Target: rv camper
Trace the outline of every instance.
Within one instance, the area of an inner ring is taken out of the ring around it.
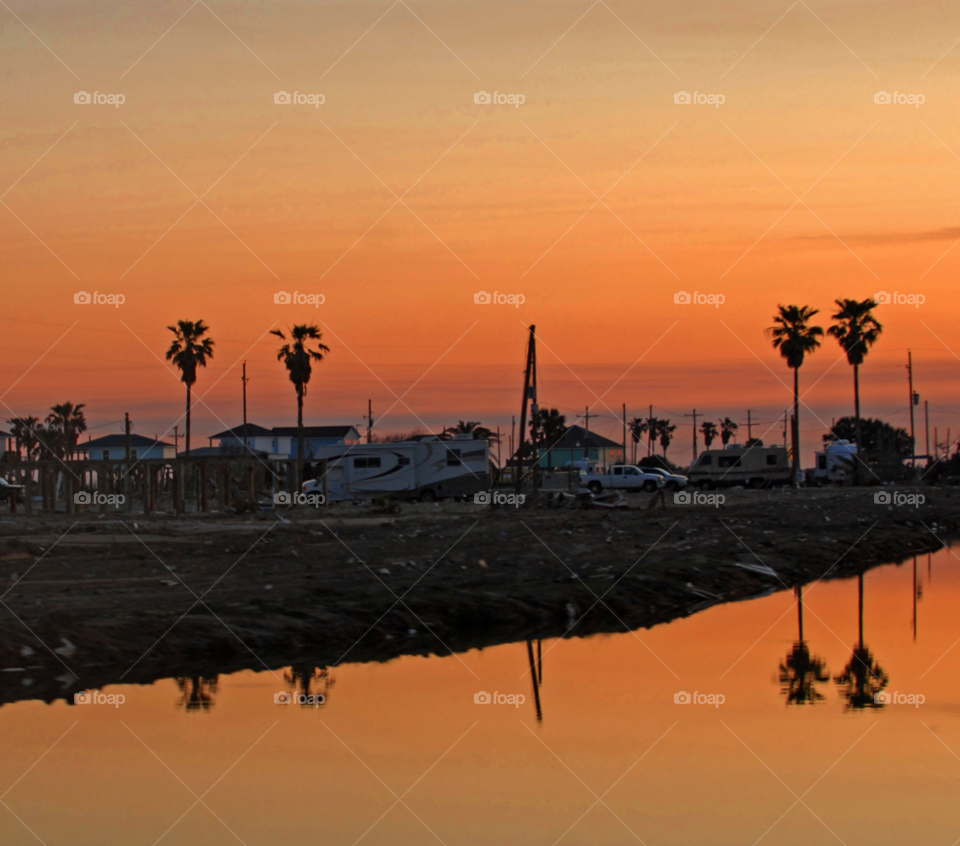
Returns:
[[[449,497],[471,496],[490,487],[488,442],[468,435],[458,435],[450,440],[442,440],[435,436],[419,436],[408,441],[393,443],[343,445],[319,447],[314,457],[328,461],[327,482],[328,495],[331,502],[358,500],[389,496],[428,501]],[[319,478],[303,483],[303,492],[321,491],[323,483]]]
[[[771,487],[790,483],[791,468],[787,449],[781,446],[769,446],[758,445],[750,447],[730,444],[724,449],[705,450],[691,466],[688,475],[690,484],[706,489],[739,485],[754,488]]]
[[[854,476],[854,464],[857,454],[857,444],[847,440],[838,440],[825,447],[824,451],[815,453],[816,459],[815,478],[821,482],[831,482],[841,484],[846,481],[851,481]]]

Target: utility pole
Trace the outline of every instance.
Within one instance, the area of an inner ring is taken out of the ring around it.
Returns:
[[[930,460],[929,439],[929,414],[928,401],[924,399],[925,425],[925,450],[928,461]]]
[[[910,424],[910,431],[911,439],[914,440],[914,404],[919,400],[915,396],[913,388],[912,353],[908,349],[908,361],[907,368],[908,372],[909,394]],[[911,463],[915,468],[915,453],[916,455],[915,441],[913,441]]]
[[[367,427],[367,444],[371,443],[373,422],[372,411],[372,400],[368,398],[368,414],[366,418],[368,426]]]
[[[243,405],[243,437],[244,451],[249,450],[248,443],[247,414],[247,404],[246,387],[248,380],[246,376],[246,363],[244,360],[242,371]]]
[[[625,464],[628,463],[627,454],[627,434],[626,413],[625,402],[622,407],[623,409],[623,450],[621,462]]]
[[[523,473],[522,472],[523,465],[522,452],[525,434],[527,407],[531,391],[531,374],[533,366],[535,326],[531,324],[528,344],[526,365],[520,423],[520,429],[516,459],[516,492],[519,496],[521,490]]]
[[[175,444],[175,457],[178,453],[178,426],[176,425],[174,426]]]
[[[748,444],[752,439],[752,425],[751,410],[749,409],[747,410],[748,420]]]
[[[693,417],[693,461],[696,461],[697,457],[697,417],[702,415],[698,415],[694,407],[692,414],[685,414],[684,417]]]
[[[652,403],[649,407],[648,426],[648,457],[650,456],[652,451],[651,449],[654,437],[654,424],[652,408]]]
[[[498,456],[497,461],[498,467],[502,468],[501,457],[501,441],[500,428],[498,424],[497,431],[497,450]]]
[[[589,460],[589,406],[585,406],[585,429],[586,433],[584,447],[584,458]]]
[[[784,428],[783,429],[783,445],[786,449],[787,441],[787,411],[785,408],[784,412],[783,421]]]
[[[125,458],[129,468],[129,463],[131,459],[131,422],[129,417],[129,413],[125,413]]]
[[[533,487],[533,493],[536,494],[538,489],[538,472],[540,468],[540,459],[537,439],[539,408],[537,394],[537,369],[535,339],[535,327],[531,326],[530,344],[531,348],[531,377],[532,387],[531,420],[531,437],[533,461],[532,483]]]

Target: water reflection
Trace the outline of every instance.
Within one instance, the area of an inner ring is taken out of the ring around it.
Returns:
[[[335,683],[335,678],[331,673],[332,667],[317,667],[311,663],[299,663],[291,666],[290,670],[284,674],[285,681],[294,686],[295,690],[300,696],[298,700],[302,707],[317,707],[326,703],[330,689]],[[317,695],[321,695],[325,698],[318,704]],[[318,687],[313,687],[316,682]]]
[[[888,685],[889,678],[864,643],[864,624],[863,620],[864,602],[864,577],[861,573],[858,578],[859,614],[859,643],[854,647],[850,660],[842,672],[833,679],[841,688],[841,694],[845,700],[844,710],[879,709],[884,704],[876,701],[876,695]]]
[[[829,671],[824,660],[816,656],[812,656],[804,639],[803,624],[802,586],[796,586],[795,591],[797,599],[798,621],[798,638],[793,647],[779,667],[779,681],[781,685],[781,693],[786,695],[786,705],[796,705],[813,704],[824,700],[825,696],[816,689],[816,684],[830,681]]]
[[[535,660],[532,641],[528,640],[526,641],[529,664],[529,669],[533,685],[533,692],[536,711],[536,716],[539,723],[543,720],[540,698],[540,686],[542,682],[542,657],[541,642],[538,638],[537,643],[537,656]]]
[[[176,682],[181,694],[180,701],[177,702],[177,707],[183,707],[188,712],[208,711],[215,703],[215,696],[218,688],[219,674],[209,678],[201,676],[183,677],[177,677]]]

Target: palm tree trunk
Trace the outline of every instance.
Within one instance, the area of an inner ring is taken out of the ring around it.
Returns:
[[[794,409],[792,431],[793,460],[792,464],[793,472],[792,486],[795,488],[799,487],[798,476],[800,468],[799,451],[799,368],[795,366],[794,371]]]
[[[304,443],[303,426],[303,386],[298,383],[297,388],[298,416],[298,450],[296,468],[295,490],[298,494],[302,483],[303,469]]]
[[[185,445],[185,455],[189,458],[190,448],[191,402],[191,385],[188,381],[187,385],[186,404],[186,422]]]
[[[858,371],[858,365],[854,364],[855,417],[855,434],[857,445],[857,460],[855,464],[855,482],[860,485],[862,478],[861,467],[865,459],[865,451],[863,447],[860,407]]]

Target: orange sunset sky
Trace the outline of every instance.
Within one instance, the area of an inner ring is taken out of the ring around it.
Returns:
[[[361,423],[370,397],[384,432],[473,420],[505,428],[519,411],[526,325],[539,327],[540,405],[560,407],[571,423],[588,403],[599,430],[619,440],[621,403],[630,416],[653,410],[679,424],[671,458],[690,460],[690,410],[745,420],[749,408],[778,442],[777,418],[790,403],[790,373],[763,336],[778,303],[810,304],[826,327],[833,299],[895,292],[924,295],[922,306],[884,305],[876,311],[886,330],[861,371],[863,413],[908,426],[906,356],[913,349],[916,388],[930,404],[930,427],[960,435],[958,316],[960,125],[956,91],[960,67],[960,7],[944,3],[687,3],[386,0],[351,2],[117,2],[8,0],[0,10],[0,328],[0,418],[43,413],[56,401],[84,402],[93,437],[118,430],[125,411],[142,435],[164,434],[183,414],[183,388],[161,362],[174,320],[203,318],[217,343],[215,359],[198,380],[193,442],[241,420],[240,361],[248,361],[250,421],[270,426],[295,423],[295,397],[267,330],[304,321],[320,321],[331,354],[316,370],[307,397],[308,423]],[[828,339],[801,371],[804,464],[832,418],[852,413],[852,375],[835,342]],[[721,307],[674,304],[678,291],[724,294]],[[273,304],[280,290],[324,295],[320,307]],[[474,304],[478,291],[523,294],[521,307]],[[78,291],[124,295],[120,308],[73,303]],[[480,91],[524,95],[522,106],[476,104]],[[274,103],[279,91],[324,95],[322,106]],[[74,104],[80,91],[123,95],[123,105]],[[674,103],[681,91],[724,95],[720,106]],[[880,91],[923,95],[923,105],[876,104]],[[920,406],[917,451],[925,450]]]

